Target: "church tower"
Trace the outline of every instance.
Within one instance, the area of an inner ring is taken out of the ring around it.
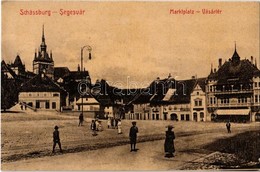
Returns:
[[[54,62],[52,57],[52,53],[51,51],[49,56],[49,53],[47,51],[47,46],[45,42],[44,28],[44,24],[42,30],[42,40],[39,50],[38,48],[38,53],[35,49],[35,54],[33,62],[33,71],[35,74],[44,73],[45,73],[45,75],[52,79],[54,79]]]

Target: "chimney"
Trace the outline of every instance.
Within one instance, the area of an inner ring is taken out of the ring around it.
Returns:
[[[222,65],[222,58],[219,58],[219,64],[218,68],[220,68]]]
[[[253,56],[251,56],[251,63],[253,64],[254,63],[253,60]]]
[[[171,78],[171,73],[170,74],[169,72],[168,79]]]

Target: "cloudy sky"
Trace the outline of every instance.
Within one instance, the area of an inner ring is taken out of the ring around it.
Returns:
[[[194,75],[204,77],[209,74],[211,63],[217,68],[219,57],[228,60],[234,52],[234,42],[236,41],[238,52],[241,58],[257,58],[259,65],[259,3],[239,2],[162,2],[2,2],[2,59],[7,62],[14,61],[16,54],[20,55],[28,70],[32,71],[32,62],[35,50],[41,43],[42,26],[44,23],[47,49],[53,52],[55,67],[67,66],[71,70],[76,70],[80,60],[80,48],[85,45],[89,45],[93,48],[91,61],[84,59],[84,66],[90,73],[92,80],[101,79],[106,79],[113,85],[125,87],[127,82],[136,82],[141,86],[146,86],[157,77],[164,78],[170,73],[179,79],[186,79]],[[201,11],[203,9],[215,9],[222,10],[221,14],[207,14],[197,13],[192,15],[170,14],[170,9],[179,10],[177,9]],[[38,16],[20,15],[20,9],[27,10],[45,10],[58,11],[50,16]],[[71,10],[85,10],[85,14],[80,16],[63,16],[59,14],[60,9]],[[83,54],[88,55],[87,50]]]

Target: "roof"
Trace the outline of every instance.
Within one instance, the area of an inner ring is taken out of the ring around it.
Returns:
[[[187,80],[181,80],[177,81],[176,90],[175,94],[171,97],[170,102],[173,104],[181,104],[190,103],[190,96],[195,86],[198,81],[197,79],[191,79]]]
[[[13,64],[10,65],[13,67],[23,67],[24,65],[22,63],[21,59],[19,55],[17,55]]]
[[[249,83],[253,76],[258,75],[259,75],[259,70],[256,65],[255,65],[248,60],[249,59],[241,60],[240,59],[240,58],[236,50],[235,51],[233,55],[229,61],[227,61],[219,68],[217,72],[213,73],[210,73],[209,77],[208,75],[208,79],[212,79],[217,80],[217,83],[220,84],[224,84],[229,82],[230,80],[235,79],[236,79],[236,83]]]
[[[39,74],[37,75],[28,81],[23,84],[22,85],[20,91],[21,92],[64,92],[62,93],[67,92],[56,83],[51,79],[44,74]]]
[[[16,79],[17,77],[17,76],[13,70],[7,66],[7,65],[4,60],[2,60],[1,65],[1,73],[6,73],[6,72],[10,73],[13,78]]]
[[[64,80],[68,80],[66,81],[71,80],[80,80],[84,79],[89,78],[89,72],[87,71],[70,71],[69,74],[68,74],[64,76]]]
[[[70,69],[69,71],[68,67],[55,67],[54,70],[54,79],[55,81],[59,79],[60,78],[64,78],[64,77],[69,75],[70,73]]]
[[[206,92],[206,83],[207,85],[206,80],[208,78],[198,78],[197,81],[197,83],[201,88],[203,92]]]

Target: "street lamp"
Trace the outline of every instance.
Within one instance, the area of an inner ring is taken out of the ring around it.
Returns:
[[[83,75],[83,50],[84,50],[86,47],[89,52],[89,60],[91,60],[91,52],[92,48],[88,45],[84,45],[86,46],[81,47],[81,71]],[[82,116],[83,114],[83,96],[85,95],[81,95],[82,97]],[[87,92],[87,87],[86,90]],[[83,76],[82,74],[82,78]],[[82,79],[83,81],[83,77]]]

